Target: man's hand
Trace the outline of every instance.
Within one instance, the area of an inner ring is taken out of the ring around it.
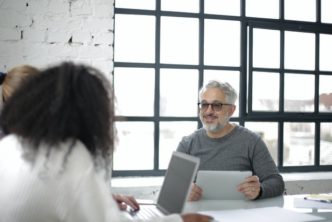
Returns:
[[[193,183],[191,188],[191,192],[190,192],[188,200],[191,201],[197,201],[201,199],[203,190],[198,186],[194,183]]]
[[[139,205],[134,197],[130,196],[121,195],[117,194],[112,194],[113,197],[117,203],[120,210],[126,210],[127,208],[127,206],[129,206],[135,211],[139,210]]]
[[[243,193],[247,198],[253,200],[257,198],[260,192],[260,188],[261,189],[259,180],[258,176],[254,175],[255,176],[250,176],[246,178],[246,180],[237,186],[238,191]]]

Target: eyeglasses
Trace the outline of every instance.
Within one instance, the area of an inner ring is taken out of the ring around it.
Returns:
[[[234,104],[220,103],[198,103],[199,108],[203,111],[206,111],[209,107],[211,105],[212,110],[217,112],[222,110],[222,106],[225,105],[232,105]]]

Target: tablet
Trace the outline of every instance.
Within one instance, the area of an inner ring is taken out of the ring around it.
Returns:
[[[245,180],[245,178],[252,175],[252,171],[201,171],[203,170],[197,172],[196,184],[203,189],[202,199],[219,200],[238,200],[245,199],[245,196],[241,193],[237,191],[237,186]]]

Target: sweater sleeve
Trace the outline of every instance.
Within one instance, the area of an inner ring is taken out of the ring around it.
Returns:
[[[266,198],[278,196],[283,194],[285,186],[283,179],[278,170],[271,156],[265,143],[259,138],[254,149],[253,154],[252,160],[253,174],[258,176],[260,180],[262,192],[260,198]]]
[[[184,153],[189,154],[189,144],[188,137],[183,137],[181,141],[179,143],[177,149],[178,152],[180,152]]]
[[[271,176],[262,181],[261,184],[262,193],[260,197],[261,198],[266,198],[278,196],[283,194],[284,192],[284,182],[281,176],[282,175],[271,175]]]

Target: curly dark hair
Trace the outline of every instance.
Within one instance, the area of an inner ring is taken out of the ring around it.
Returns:
[[[114,119],[113,96],[112,90],[108,81],[98,70],[89,66],[76,64],[69,62],[65,62],[60,64],[46,69],[39,74],[30,78],[15,91],[2,110],[0,118],[0,124],[5,134],[13,133],[32,143],[37,150],[40,143],[44,143],[52,146],[68,139],[76,139],[82,141],[92,155],[96,156],[100,154],[104,157],[109,156],[113,151],[113,123]]]

